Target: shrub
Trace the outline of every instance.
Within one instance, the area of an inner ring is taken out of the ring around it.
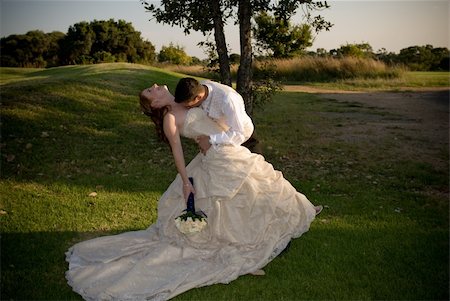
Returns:
[[[158,55],[158,61],[161,62],[166,62],[178,65],[188,65],[192,62],[192,58],[186,54],[183,47],[176,45],[178,46],[174,46],[171,42],[169,46],[162,46],[162,48]]]
[[[271,60],[276,67],[276,79],[284,81],[301,81],[305,82],[324,81],[331,81],[344,79],[365,78],[394,78],[398,77],[403,73],[403,69],[399,67],[389,67],[381,61],[370,59],[351,57],[336,58],[328,57],[307,57],[288,59],[281,59]],[[262,62],[255,62],[255,73],[257,71]]]
[[[94,62],[97,63],[110,63],[115,62],[115,56],[113,56],[110,52],[104,51],[97,51],[93,56]]]
[[[389,79],[402,77],[406,69],[399,66],[389,66],[381,61],[369,58],[343,57],[339,58],[306,56],[301,58],[281,59],[264,59],[255,60],[253,67],[254,78],[255,82],[270,79],[277,81],[288,82],[326,82],[350,79]],[[201,65],[191,66],[184,66],[168,64],[161,67],[168,70],[193,76],[219,80],[219,74],[211,71]],[[238,65],[231,65],[231,72],[232,78],[236,81]],[[267,75],[267,66],[270,66],[271,73]]]

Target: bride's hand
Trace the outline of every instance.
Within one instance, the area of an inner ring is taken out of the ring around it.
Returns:
[[[189,184],[183,184],[183,193],[185,201],[186,203],[188,199],[188,198],[190,194],[191,193],[195,194],[195,190],[192,185],[193,184],[187,183]]]
[[[196,141],[199,147],[200,151],[204,154],[208,151],[211,146],[210,142],[209,141],[209,136],[203,135],[196,137]]]

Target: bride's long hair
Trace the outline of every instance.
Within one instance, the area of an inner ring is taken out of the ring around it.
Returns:
[[[164,133],[163,126],[163,121],[164,117],[169,110],[168,106],[156,109],[151,107],[152,98],[145,97],[143,93],[145,90],[139,94],[141,110],[147,116],[153,121],[158,138],[162,141],[168,143],[168,140]]]

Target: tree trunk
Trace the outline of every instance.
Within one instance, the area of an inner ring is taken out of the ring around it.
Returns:
[[[226,42],[224,31],[224,24],[222,18],[222,14],[220,6],[220,0],[214,0],[210,2],[214,23],[214,35],[216,44],[216,48],[218,55],[219,59],[220,77],[221,83],[226,85],[231,86],[232,84],[229,59]]]
[[[240,0],[239,3],[238,10],[240,37],[240,49],[241,55],[237,78],[237,92],[240,93],[244,100],[246,111],[251,118],[253,114],[253,104],[252,81],[252,55],[251,32],[251,20],[253,13],[253,11],[250,0]],[[261,144],[257,138],[255,129],[252,135],[243,145],[253,152],[262,154]]]
[[[250,0],[240,0],[238,6],[239,29],[240,33],[240,53],[241,51],[240,63],[237,76],[237,92],[240,93],[244,100],[247,112],[251,117],[253,114],[253,104],[251,88],[252,90],[252,56],[251,33],[251,25],[252,9]]]

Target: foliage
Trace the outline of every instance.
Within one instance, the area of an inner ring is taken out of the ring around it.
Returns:
[[[327,90],[374,90],[385,89],[389,90],[410,89],[421,87],[449,87],[449,72],[409,72],[405,67],[384,63],[380,60],[349,57],[335,58],[327,56],[313,56],[309,55],[298,58],[270,60],[258,58],[253,63],[254,83],[255,87],[260,80],[265,81],[268,87],[252,88],[267,92],[272,85],[280,82],[284,85],[297,84],[307,85]],[[187,74],[191,76],[219,80],[218,75],[207,70],[201,65],[186,66],[164,65],[164,69],[179,73]],[[236,79],[236,66],[232,66],[232,76]],[[272,70],[267,75],[263,71],[266,65]],[[257,108],[259,100],[255,100]],[[257,94],[252,95],[258,98]]]
[[[236,53],[231,53],[229,57],[231,65],[232,64],[239,64],[240,59],[240,55]]]
[[[95,53],[94,52],[93,59],[95,63],[111,63],[116,61],[116,58],[110,52],[104,51],[99,51]]]
[[[260,12],[255,18],[256,27],[253,29],[256,42],[256,46],[260,48],[262,52],[268,52],[274,58],[284,58],[298,56],[304,53],[306,48],[312,46],[312,42],[313,38],[312,33],[311,26],[307,24],[297,25],[292,25],[289,20],[270,15],[266,12]]]
[[[254,60],[252,70],[254,75],[253,88],[256,91],[272,90],[271,86],[295,82],[332,82],[346,80],[376,80],[374,79],[386,80],[403,79],[406,69],[400,66],[394,66],[386,64],[379,60],[350,57],[335,58],[328,56],[321,57],[309,55],[305,56],[285,59],[258,58]],[[188,67],[172,66],[164,66],[165,69],[198,77],[211,78],[218,81],[217,73],[208,70],[204,70],[203,66],[192,66]],[[236,66],[232,66],[231,70],[232,78],[236,78]],[[264,83],[268,85],[266,88],[260,86]]]
[[[179,65],[167,64],[163,63],[158,67],[162,68],[167,71],[175,72],[177,73],[184,74],[191,77],[206,78],[211,80],[218,81],[220,80],[217,72],[211,71],[202,64],[200,65],[191,65],[187,66],[183,65]],[[157,66],[159,65],[158,63]]]
[[[161,0],[160,6],[156,6],[149,1],[140,0],[146,10],[152,14],[158,22],[165,23],[173,26],[177,26],[183,28],[185,34],[189,34],[192,30],[201,32],[209,38],[211,33],[214,29],[214,42],[215,40],[214,52],[217,53],[217,61],[220,66],[219,71],[222,83],[231,85],[230,69],[227,48],[224,31],[224,25],[226,21],[232,14],[233,1],[226,0],[222,1],[190,0],[177,1]],[[210,42],[207,41],[205,45],[210,50]],[[212,55],[215,60],[216,55]]]
[[[62,42],[63,59],[63,63],[68,64],[77,64],[81,56],[92,57],[97,53],[103,51],[112,54],[108,59],[111,60],[114,55],[114,60],[130,62],[151,62],[155,60],[155,48],[150,42],[142,40],[140,32],[135,31],[132,25],[123,20],[116,22],[112,19],[105,21],[101,21],[95,20],[89,23],[85,22],[77,23],[69,28],[68,32]]]
[[[322,57],[331,57],[340,58],[345,57],[366,58],[370,58],[379,60],[390,66],[398,65],[402,65],[413,71],[449,71],[450,67],[449,63],[450,57],[450,52],[448,48],[438,47],[436,48],[431,45],[419,46],[411,46],[400,50],[398,54],[392,52],[388,52],[384,47],[375,53],[372,47],[369,43],[351,44],[346,44],[337,49],[333,49],[328,52],[324,49],[317,49],[317,51],[309,54]]]
[[[169,46],[162,46],[161,50],[158,55],[158,61],[161,62],[165,62],[178,65],[188,65],[192,63],[192,58],[186,54],[183,47],[182,47],[178,45],[173,45],[173,43],[170,43]]]
[[[192,30],[201,32],[205,34],[213,30],[213,23],[212,16],[210,13],[210,1],[204,0],[190,0],[176,1],[162,0],[160,5],[157,7],[151,1],[140,0],[146,10],[152,13],[158,22],[165,23],[173,26],[177,26],[183,28],[185,34],[189,34]]]
[[[0,41],[1,66],[20,67],[37,67],[39,68],[56,66],[59,65],[59,56],[58,54],[60,50],[59,44],[65,35],[61,32],[44,33],[44,32],[37,30],[33,31],[30,31],[23,35],[12,35],[2,38]]]
[[[345,57],[366,58],[373,58],[373,50],[369,43],[353,44],[351,44],[347,43],[346,45],[342,45],[339,49],[335,50],[334,49],[330,51],[330,54],[335,57]]]
[[[191,59],[192,60],[191,65],[200,65],[204,63],[204,61],[197,57],[196,56],[192,56]]]
[[[404,300],[448,300],[449,261],[448,194],[448,138],[435,143],[436,133],[425,135],[421,118],[420,127],[411,127],[414,118],[367,105],[324,98],[304,93],[280,92],[254,117],[266,159],[315,204],[327,205],[313,223],[309,232],[292,241],[290,250],[267,265],[264,277],[242,276],[226,285],[218,284],[194,289],[174,298],[174,300]],[[140,113],[137,93],[151,82],[164,82],[173,90],[181,75],[142,65],[116,63],[85,66],[70,66],[46,69],[0,68],[2,108],[2,170],[0,182],[0,229],[2,234],[1,271],[1,291],[3,300],[82,300],[67,284],[64,274],[67,268],[63,253],[74,243],[95,237],[145,229],[157,220],[157,201],[176,176],[169,149],[157,139],[150,121]],[[198,152],[195,143],[185,141],[184,147],[188,162]],[[446,162],[442,168],[435,166],[436,162]],[[98,196],[88,196],[95,190]]]
[[[277,79],[277,75],[276,66],[273,62],[269,61],[264,61],[258,64],[255,64],[254,69],[254,79],[252,87],[253,99],[253,105],[259,108],[263,108],[267,102],[271,101],[276,92],[278,92],[282,90],[281,82]]]
[[[218,54],[216,44],[212,39],[211,41],[211,34],[207,34],[205,41],[202,41],[197,44],[202,48],[204,52],[207,56],[207,62],[205,68],[206,72],[213,74],[215,78],[216,77],[223,83],[222,79],[220,77],[220,66]],[[231,69],[230,72],[231,73]],[[230,75],[231,78],[231,74]]]
[[[430,44],[425,46],[412,46],[401,50],[397,57],[397,62],[402,62],[412,70],[417,71],[444,70],[449,71],[449,63],[450,51],[446,48],[434,48]]]
[[[397,67],[396,68],[388,66],[382,62],[372,59],[365,59],[354,57],[332,58],[334,57],[308,57],[273,60],[273,62],[276,66],[277,74],[277,78],[283,81],[317,82],[341,80],[345,79],[368,78],[381,78],[390,79],[399,77],[403,74],[404,70]]]
[[[115,21],[111,19],[106,21],[79,22],[69,27],[67,34],[56,32],[46,34],[41,31],[31,31],[24,35],[11,35],[0,40],[1,56],[1,66],[20,67],[48,67],[71,64],[86,64],[106,62],[133,62],[147,63],[155,61],[155,48],[150,42],[142,40],[140,32],[135,31],[132,25],[123,20]]]
[[[201,32],[207,35],[214,31],[214,40],[218,63],[221,82],[231,86],[231,76],[230,63],[224,31],[224,24],[228,21],[234,19],[236,24],[239,24],[240,46],[241,52],[236,84],[236,89],[243,97],[247,111],[251,116],[253,107],[252,90],[252,62],[253,56],[251,26],[252,18],[261,11],[268,11],[285,20],[289,19],[299,7],[303,6],[306,19],[317,32],[323,29],[327,30],[333,25],[325,20],[320,15],[312,18],[310,11],[319,10],[330,7],[326,1],[318,1],[306,0],[298,1],[290,0],[273,2],[269,0],[262,1],[256,0],[244,0],[240,1],[228,0],[221,1],[189,0],[177,1],[161,0],[160,5],[156,6],[149,1],[140,0],[146,10],[152,13],[156,21],[183,28],[186,35],[192,30]]]

